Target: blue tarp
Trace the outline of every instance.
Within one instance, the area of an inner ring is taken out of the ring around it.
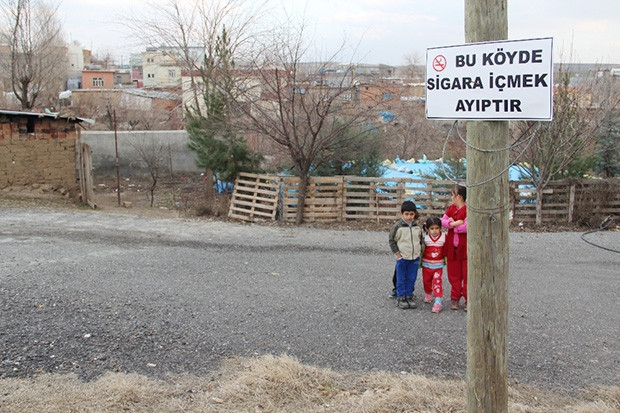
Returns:
[[[225,194],[223,193],[232,194],[234,186],[234,183],[230,182],[226,182],[219,180],[218,179],[214,185],[214,189],[216,189],[217,190],[219,194]]]
[[[397,158],[392,165],[385,167],[384,172],[380,177],[387,178],[401,178],[424,179],[423,174],[431,174],[437,168],[441,168],[441,163],[437,161],[429,161],[424,157],[420,162],[415,162],[405,161]],[[217,180],[214,188],[220,193],[233,193],[233,183]],[[511,166],[509,170],[509,180],[518,180],[522,177],[518,166]],[[407,187],[413,188],[418,187],[423,187],[425,184],[408,184]]]
[[[430,174],[437,168],[441,168],[441,163],[437,161],[413,162],[404,161],[397,158],[394,163],[395,169],[387,167],[385,171],[381,176],[387,178],[405,178],[424,179],[421,174]],[[519,180],[521,177],[521,173],[518,166],[511,166],[509,169],[509,180]]]
[[[423,174],[430,174],[438,168],[441,168],[441,163],[437,161],[428,161],[424,159],[420,162],[414,162],[404,161],[397,158],[394,162],[386,166],[385,171],[380,177],[392,179],[397,178],[424,179]],[[426,183],[407,183],[406,185],[408,196],[405,198],[415,202],[416,195],[423,195],[427,191],[420,191],[415,188],[426,188]],[[511,166],[509,169],[509,180],[518,180],[522,177],[518,166]],[[396,186],[396,182],[385,182],[389,186]],[[425,209],[423,204],[420,208]],[[377,191],[384,192],[378,188]]]
[[[379,115],[383,117],[384,124],[385,123],[389,123],[393,121],[395,119],[396,115],[396,114],[386,111],[379,111]]]

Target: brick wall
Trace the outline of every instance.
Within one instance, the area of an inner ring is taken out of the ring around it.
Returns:
[[[68,188],[77,187],[76,174],[76,131],[74,122],[66,119],[40,118],[36,116],[6,115],[0,115],[0,189],[12,186],[19,186],[35,184],[48,184],[53,185],[60,184]]]

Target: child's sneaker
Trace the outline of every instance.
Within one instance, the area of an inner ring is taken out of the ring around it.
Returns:
[[[409,308],[413,309],[417,308],[417,305],[415,301],[413,296],[407,296],[406,299],[409,306]]]
[[[432,295],[430,294],[426,294],[424,300],[425,303],[431,303],[433,299]]]
[[[397,296],[396,289],[393,289],[390,293],[390,298],[397,298]]]
[[[442,309],[442,304],[436,303],[433,306],[431,311],[434,313],[439,313]]]
[[[406,298],[404,297],[398,297],[397,299],[397,303],[398,307],[402,309],[406,309],[410,308],[409,304]]]

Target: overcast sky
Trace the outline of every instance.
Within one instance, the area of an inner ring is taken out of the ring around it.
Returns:
[[[356,46],[356,54],[352,61],[396,65],[405,64],[404,56],[416,54],[423,58],[428,47],[459,45],[464,43],[464,0],[269,0],[275,16],[285,9],[289,15],[302,16],[312,29],[316,43],[323,49],[340,44],[345,37],[347,44]],[[620,0],[508,0],[509,40],[554,37],[554,59],[579,63],[612,63],[620,65]],[[130,52],[135,51],[119,26],[112,24],[120,13],[131,13],[135,7],[145,8],[146,0],[62,0],[59,11],[68,39],[77,41],[97,54],[111,53],[126,64]]]

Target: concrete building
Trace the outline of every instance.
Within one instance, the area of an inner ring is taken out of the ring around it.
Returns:
[[[113,89],[114,87],[115,71],[111,70],[82,70],[82,89]]]
[[[170,51],[165,51],[153,48],[148,48],[142,55],[143,84],[145,88],[178,88],[181,84],[181,73],[182,69],[178,63],[179,59],[176,54]]]
[[[135,87],[140,88],[144,86],[143,66],[142,59],[142,55],[138,53],[130,55],[131,79]]]

